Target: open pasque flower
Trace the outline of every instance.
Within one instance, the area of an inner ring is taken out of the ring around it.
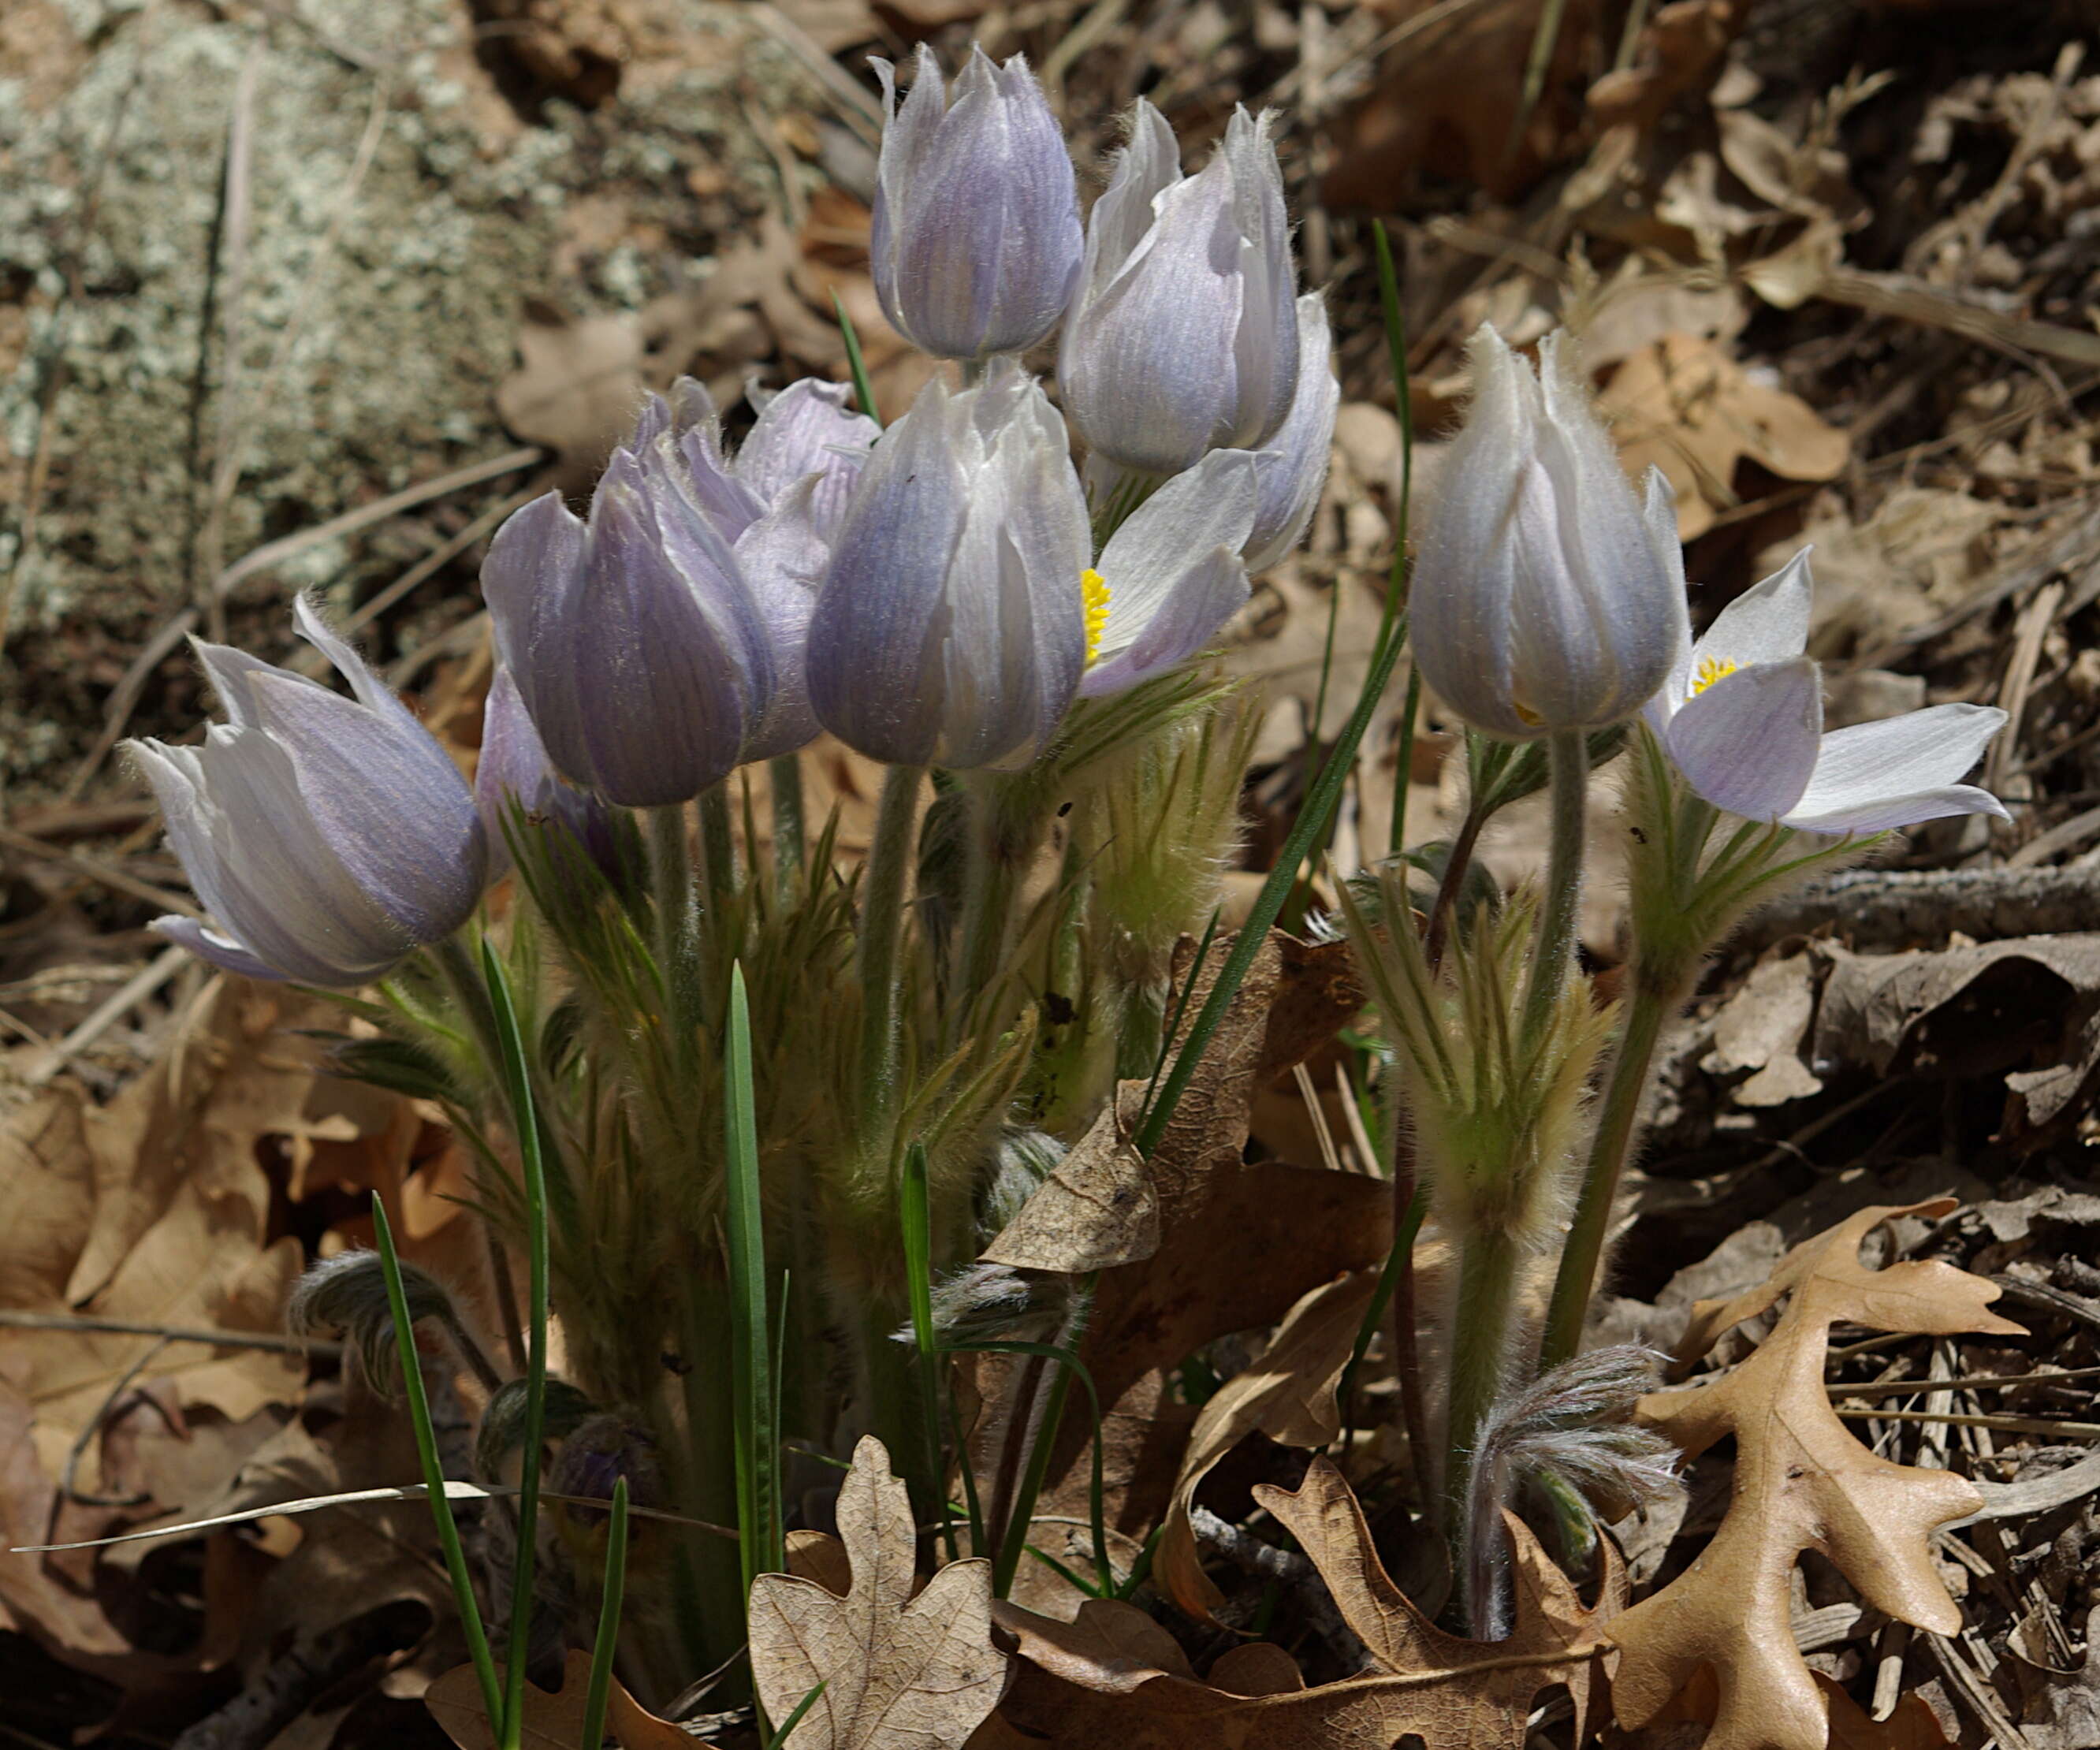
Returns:
[[[1073,168],[1058,124],[1021,56],[999,67],[974,46],[950,102],[933,51],[922,46],[914,86],[899,108],[891,64],[876,59],[887,109],[871,219],[871,258],[877,295],[889,321],[922,350],[938,357],[970,359],[1026,350],[1048,337],[1064,313],[1080,271],[1083,245]]]
[[[1556,333],[1543,341],[1538,375],[1485,325],[1471,342],[1474,403],[1444,463],[1442,490],[1427,514],[1410,601],[1412,644],[1425,681],[1464,720],[1494,737],[1524,741],[1558,730],[1603,729],[1633,716],[1652,696],[1667,673],[1683,595]]]
[[[1666,681],[1643,715],[1692,787],[1714,806],[1745,818],[1820,834],[1872,833],[1948,816],[1983,812],[2005,818],[2006,811],[1985,789],[1959,782],[2007,718],[1997,707],[1949,703],[1824,734],[1820,669],[1805,653],[1810,629],[1812,584],[1807,549],[1722,611],[1705,637],[1693,643],[1680,581],[1677,593],[1675,655]],[[1651,490],[1648,514],[1677,554],[1673,511],[1666,490]]]
[[[998,359],[981,386],[954,394],[937,377],[886,433],[864,469],[837,536],[810,632],[806,660],[810,698],[822,724],[862,753],[895,764],[968,769],[1025,765],[1041,747],[1070,704],[1085,665],[1088,641],[1082,581],[1090,554],[1089,521],[1061,421],[1038,386],[1008,358]]]
[[[1061,338],[1058,375],[1066,409],[1093,453],[1136,472],[1165,476],[1191,467],[1207,448],[1260,447],[1275,434],[1291,408],[1300,361],[1295,275],[1280,172],[1262,120],[1238,109],[1211,162],[1195,177],[1183,176],[1172,130],[1154,107],[1140,99],[1134,111],[1132,138],[1088,220],[1083,282]]]
[[[483,571],[498,651],[555,766],[614,803],[640,807],[682,803],[716,783],[740,763],[792,750],[816,733],[801,683],[801,648],[833,531],[875,425],[843,410],[843,387],[805,381],[771,399],[734,463],[725,459],[714,408],[701,386],[688,380],[646,406],[631,440],[615,452],[594,492],[587,522],[550,493],[515,514],[496,535]]]
[[[467,919],[483,889],[489,862],[486,833],[471,791],[448,754],[303,598],[294,609],[298,629],[351,683],[352,698],[224,646],[196,646],[229,721],[210,726],[201,747],[168,746],[151,739],[126,743],[157,793],[171,844],[212,922],[163,917],[153,927],[214,964],[250,976],[347,989],[382,976],[415,948],[443,940]]]

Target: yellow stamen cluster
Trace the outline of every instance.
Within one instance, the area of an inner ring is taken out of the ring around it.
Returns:
[[[1690,696],[1695,698],[1719,681],[1737,671],[1740,665],[1732,661],[1707,656],[1701,659],[1692,682]]]
[[[1081,578],[1085,632],[1085,660],[1089,668],[1096,662],[1109,614],[1110,597],[1110,587],[1099,572],[1089,567],[1083,571]]]

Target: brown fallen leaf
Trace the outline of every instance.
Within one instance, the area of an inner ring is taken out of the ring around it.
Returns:
[[[1640,1416],[1692,1458],[1731,1434],[1737,1443],[1730,1507],[1718,1532],[1684,1574],[1617,1619],[1610,1635],[1621,1651],[1612,1682],[1620,1723],[1637,1730],[1658,1714],[1703,1664],[1714,1668],[1720,1699],[1706,1750],[1824,1750],[1830,1733],[1827,1704],[1790,1633],[1792,1573],[1802,1551],[1814,1549],[1836,1563],[1872,1608],[1939,1634],[1957,1632],[1962,1616],[1936,1574],[1926,1540],[1935,1527],[1978,1509],[1982,1497],[1971,1484],[1948,1473],[1901,1466],[1878,1458],[1852,1437],[1832,1408],[1823,1380],[1831,1326],[1842,1320],[1882,1333],[2025,1334],[2021,1327],[1984,1310],[2000,1292],[1994,1285],[1940,1262],[1906,1262],[1876,1272],[1860,1264],[1858,1248],[1870,1230],[1893,1216],[1947,1214],[1953,1199],[1901,1207],[1872,1206],[1789,1252],[1767,1282],[1727,1300],[1697,1302],[1677,1354],[1680,1364],[1704,1353],[1726,1330],[1792,1296],[1776,1326],[1751,1356],[1716,1384],[1657,1392],[1641,1400]]]
[[[1735,504],[1734,478],[1739,464],[1747,458],[1785,479],[1818,482],[1835,478],[1850,456],[1849,440],[1797,396],[1754,380],[1718,345],[1694,335],[1672,334],[1625,360],[1599,399],[1599,407],[1612,421],[1623,465],[1637,480],[1652,466],[1661,467],[1675,493],[1680,537],[1689,542],[1711,526],[1717,509]]]
[[[1341,1423],[1335,1394],[1380,1274],[1368,1269],[1350,1273],[1308,1292],[1287,1313],[1263,1355],[1219,1388],[1204,1404],[1194,1424],[1154,1556],[1154,1575],[1181,1609],[1200,1620],[1209,1620],[1224,1598],[1202,1570],[1189,1514],[1201,1482],[1241,1439],[1257,1431],[1282,1445],[1319,1448],[1337,1436]]]
[[[1143,1261],[1156,1252],[1159,1241],[1159,1206],[1144,1162],[1130,1139],[1119,1103],[1111,1103],[981,1255],[982,1262],[1050,1272],[1077,1274]]]
[[[942,1567],[915,1596],[915,1533],[906,1487],[893,1473],[881,1442],[863,1436],[837,1501],[837,1519],[853,1578],[843,1597],[810,1579],[762,1574],[753,1581],[749,1608],[750,1656],[759,1696],[772,1719],[784,1720],[821,1682],[825,1688],[796,1730],[796,1750],[913,1750],[923,1745],[960,1746],[993,1709],[1005,1680],[1007,1660],[990,1641],[992,1565],[982,1558],[964,1559]]]
[[[1607,1546],[1607,1573],[1599,1605],[1588,1611],[1519,1521],[1510,1519],[1517,1591],[1516,1633],[1502,1642],[1476,1642],[1437,1630],[1397,1591],[1377,1556],[1360,1508],[1339,1470],[1318,1457],[1296,1493],[1262,1485],[1256,1497],[1299,1541],[1327,1583],[1343,1618],[1364,1642],[1372,1662],[1361,1675],[1309,1689],[1291,1681],[1279,1650],[1242,1649],[1214,1668],[1209,1683],[1195,1681],[1177,1644],[1132,1606],[1090,1600],[1069,1624],[1003,1604],[995,1612],[1028,1666],[1002,1710],[1013,1725],[1071,1750],[1109,1743],[1128,1750],[1381,1750],[1413,1734],[1437,1750],[1521,1750],[1533,1695],[1549,1685],[1566,1685],[1577,1706],[1576,1742],[1586,1730],[1594,1677],[1606,1643],[1599,1631],[1624,1600],[1624,1575]]]
[[[1158,1207],[1158,1249],[1148,1259],[1101,1272],[1083,1354],[1107,1411],[1147,1379],[1220,1335],[1274,1325],[1307,1292],[1344,1272],[1382,1266],[1392,1241],[1391,1192],[1382,1179],[1274,1161],[1242,1162],[1253,1091],[1329,1038],[1344,1016],[1333,960],[1273,931],[1233,1001],[1145,1170]],[[1052,1495],[1079,1488],[1091,1426],[1077,1416],[1067,1418],[1052,1460]],[[1144,1537],[1167,1505],[1164,1495],[1113,1503],[1110,1523],[1130,1536]],[[1232,945],[1226,937],[1214,943],[1186,1007],[1193,1021]],[[1118,1121],[1126,1133],[1135,1131],[1148,1089],[1133,1079],[1117,1090]]]
[[[1829,1750],[1952,1750],[1952,1743],[1923,1696],[1912,1691],[1903,1695],[1887,1719],[1876,1721],[1835,1680],[1818,1673],[1818,1684],[1830,1704]],[[2045,1750],[2038,1743],[2033,1750]],[[2067,1743],[2059,1750],[2071,1750]]]
[[[590,1666],[590,1655],[572,1649],[566,1656],[562,1686],[558,1692],[549,1693],[527,1682],[521,1739],[529,1750],[580,1750]],[[474,1668],[470,1663],[448,1672],[432,1682],[423,1697],[429,1713],[461,1750],[495,1750],[496,1742]],[[643,1708],[615,1676],[610,1687],[605,1726],[624,1750],[707,1750],[707,1743]]]

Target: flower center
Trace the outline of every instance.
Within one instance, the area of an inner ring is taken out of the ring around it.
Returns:
[[[1090,668],[1097,659],[1101,641],[1108,618],[1111,592],[1107,583],[1097,571],[1089,568],[1083,571],[1081,580],[1085,633],[1085,663]]]
[[[1736,672],[1740,665],[1734,661],[1707,656],[1701,659],[1693,679],[1689,697],[1695,698],[1719,681]]]

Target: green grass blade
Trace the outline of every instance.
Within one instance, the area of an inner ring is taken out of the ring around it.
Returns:
[[[732,966],[726,1056],[726,1227],[730,1272],[736,1469],[744,1593],[759,1572],[784,1571],[779,1516],[769,1309],[748,1002],[740,963]]]
[[[1382,221],[1374,221],[1373,238],[1382,312],[1396,396],[1396,412],[1401,432],[1401,466],[1392,553],[1388,580],[1388,599],[1405,604],[1408,578],[1414,436],[1405,317],[1400,304],[1397,276],[1388,234]],[[1391,813],[1388,852],[1396,857],[1404,849],[1412,762],[1422,689],[1418,669],[1411,663],[1396,754],[1395,791]]]
[[[1047,1470],[1071,1379],[1076,1376],[1087,1392],[1092,1415],[1093,1436],[1091,1444],[1090,1522],[1098,1578],[1094,1596],[1114,1596],[1115,1580],[1108,1552],[1105,1518],[1105,1490],[1101,1412],[1098,1392],[1089,1369],[1076,1352],[1083,1328],[1070,1348],[1051,1343],[992,1342],[959,1346],[955,1352],[1000,1353],[1042,1357],[1060,1364],[1015,1501],[1012,1517],[995,1560],[995,1595],[1004,1598],[1010,1590]]]
[[[960,1554],[955,1523],[945,1485],[942,1434],[942,1370],[934,1327],[932,1302],[931,1214],[926,1152],[923,1143],[915,1140],[907,1148],[902,1166],[899,1211],[911,1319],[921,1377],[924,1430],[929,1462],[929,1483],[941,1501],[944,1546],[951,1563]]]
[[[821,1681],[804,1696],[782,1725],[765,1742],[764,1750],[778,1750],[826,1689],[827,1679]]]
[[[611,1503],[601,1608],[589,1677],[580,1750],[598,1750],[602,1743],[615,1653],[620,1633],[628,1541],[629,1488],[624,1476],[615,1480]]]
[[[880,426],[883,421],[871,385],[857,332],[838,292],[833,290],[834,307],[847,356],[849,369],[860,410]]]
[[[521,1741],[526,1668],[530,1648],[539,1489],[545,1421],[549,1288],[549,1245],[541,1134],[514,1003],[503,967],[491,943],[483,939],[481,958],[514,1137],[519,1151],[527,1222],[529,1271],[527,1398],[521,1453],[517,1541],[513,1573],[508,1660],[505,1670],[505,1697],[497,1740],[502,1750],[516,1750]]]
[[[382,1261],[398,1351],[423,1479],[470,1658],[477,1673],[487,1716],[492,1723],[501,1721],[504,1704],[503,1690],[492,1658],[445,1483],[396,1250],[382,1199],[375,1194],[373,1203],[376,1241]]]

